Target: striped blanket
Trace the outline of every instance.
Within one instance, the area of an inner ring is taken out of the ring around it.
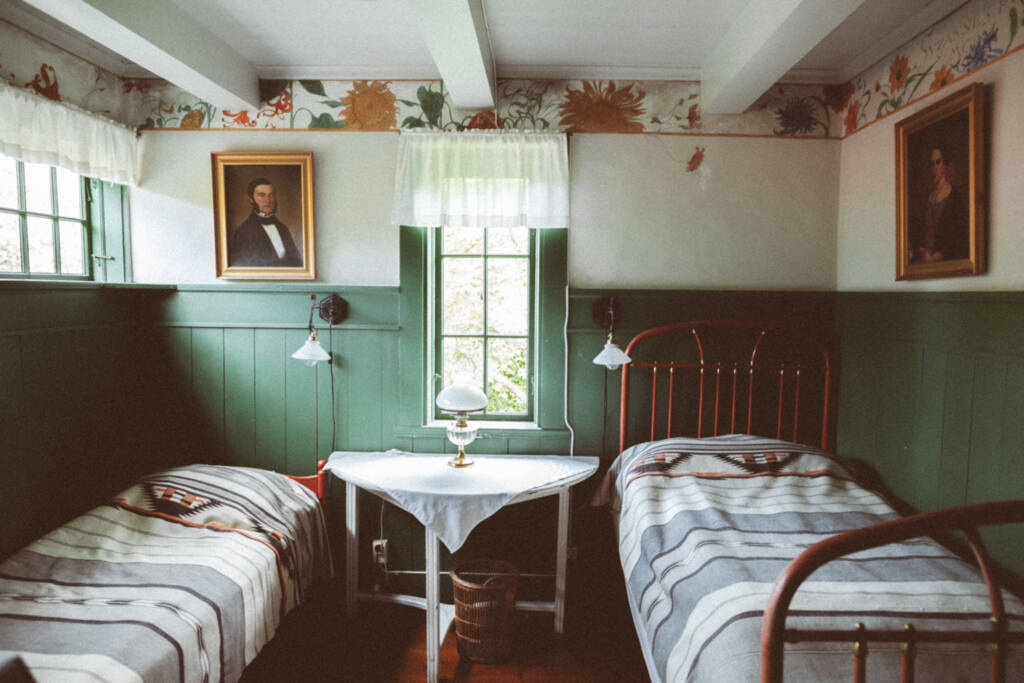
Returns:
[[[807,446],[743,435],[699,439],[676,438],[632,446],[619,456],[609,473],[618,514],[619,549],[631,608],[652,681],[759,681],[762,612],[775,580],[787,563],[809,545],[836,533],[897,517],[881,496],[859,485],[836,459]],[[822,567],[805,582],[792,603],[788,626],[850,628],[861,621],[869,628],[901,628],[910,621],[918,628],[988,629],[989,605],[985,586],[975,569],[930,539],[917,539],[851,555]],[[989,657],[985,646],[920,645],[917,680],[936,681],[987,680]],[[786,645],[786,681],[850,680],[852,668],[851,644],[810,643]],[[871,644],[867,680],[899,680],[899,645]],[[1024,604],[1007,594],[1011,630],[1024,629]],[[1019,651],[1011,655],[1007,680],[1024,680],[1024,658]]]
[[[281,474],[249,468],[195,465],[154,473],[109,501],[56,529],[0,564],[0,657],[19,653],[39,681],[180,682],[237,681],[246,665],[272,637],[282,617],[302,600],[304,591],[315,578],[328,576],[332,569],[320,505],[307,489]]]

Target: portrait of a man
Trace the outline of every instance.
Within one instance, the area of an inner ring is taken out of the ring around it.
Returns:
[[[248,183],[246,193],[253,210],[242,223],[235,228],[231,235],[228,254],[230,266],[257,267],[298,267],[302,265],[302,259],[289,229],[276,215],[277,207],[277,189],[271,181],[262,177],[256,177]]]
[[[312,154],[308,152],[284,153],[223,152],[213,154],[215,219],[218,277],[257,279],[311,279],[315,277],[313,259]]]

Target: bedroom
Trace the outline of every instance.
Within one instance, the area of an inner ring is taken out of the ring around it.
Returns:
[[[837,335],[841,345],[836,451],[873,462],[893,491],[920,509],[1019,497],[1023,482],[1019,461],[1024,378],[1021,352],[1024,237],[1019,164],[1022,57],[1008,17],[1024,15],[1020,3],[973,1],[939,24],[966,50],[991,26],[999,29],[994,47],[1007,52],[929,96],[930,76],[912,104],[846,135],[844,112],[829,112],[830,134],[802,135],[571,133],[571,226],[562,238],[570,295],[569,420],[576,432],[575,453],[613,457],[617,375],[608,376],[608,430],[601,416],[605,373],[591,363],[606,333],[591,321],[591,305],[600,297],[614,295],[622,307],[617,340],[662,322],[710,317],[770,318]],[[314,374],[287,357],[304,340],[309,296],[336,292],[350,303],[350,317],[333,332],[338,355],[337,446],[352,450],[403,448],[428,452],[446,447],[442,431],[421,430],[415,388],[405,383],[423,369],[402,333],[423,302],[406,298],[404,255],[416,234],[390,225],[398,136],[395,132],[300,130],[282,132],[217,129],[206,115],[202,130],[144,130],[140,185],[129,190],[131,286],[102,286],[0,281],[0,396],[5,459],[4,498],[23,511],[24,524],[3,525],[4,548],[21,546],[100,494],[112,493],[154,467],[196,455],[304,474],[331,451],[330,391],[322,369]],[[893,128],[896,122],[972,82],[986,83],[989,268],[980,276],[897,282],[893,278],[894,232]],[[313,284],[223,281],[215,276],[210,153],[230,150],[314,152],[318,278]],[[19,88],[34,81],[44,64],[56,66],[61,98],[85,106],[97,74],[28,32],[2,24],[1,72]],[[552,377],[541,396],[547,431],[539,434],[502,431],[474,445],[516,452],[568,452],[568,436],[562,425],[561,358],[541,370]],[[859,72],[869,89],[889,87],[890,67],[904,45],[899,42]],[[647,92],[644,121],[677,91],[619,77],[617,85]],[[418,542],[395,548],[407,567],[423,566]],[[56,481],[75,481],[59,506],[41,496]],[[354,82],[326,79],[327,99],[343,99]],[[417,83],[395,76],[398,99],[416,100]],[[416,537],[393,515],[388,537]],[[1020,560],[1010,540],[994,550],[1003,561]],[[561,338],[561,291],[548,324]],[[757,125],[776,127],[774,102]],[[317,99],[296,82],[295,98]],[[704,156],[694,170],[686,170],[699,148]],[[113,214],[123,206],[113,198],[104,207]],[[609,79],[594,66],[592,79]]]

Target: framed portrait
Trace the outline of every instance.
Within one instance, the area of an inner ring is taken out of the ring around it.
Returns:
[[[983,129],[984,85],[978,82],[897,123],[895,127],[896,195],[896,280],[904,280],[982,274],[986,267],[986,250]]]
[[[213,152],[212,169],[217,277],[232,279],[315,279],[315,244],[312,163],[312,152]]]

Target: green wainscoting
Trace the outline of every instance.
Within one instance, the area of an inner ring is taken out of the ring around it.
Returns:
[[[870,461],[896,495],[918,510],[1024,497],[1024,293],[840,294],[839,299],[839,330],[842,343],[842,380],[840,384],[838,453]],[[986,533],[995,557],[1024,576],[1024,528],[1004,527]]]
[[[147,447],[149,439],[148,406],[151,382],[156,381],[148,355],[149,345],[142,342],[137,330],[148,327],[168,289],[123,288],[77,283],[0,282],[0,460],[3,466],[0,493],[6,509],[0,529],[1,558],[120,489],[145,472],[163,464],[158,454]]]

